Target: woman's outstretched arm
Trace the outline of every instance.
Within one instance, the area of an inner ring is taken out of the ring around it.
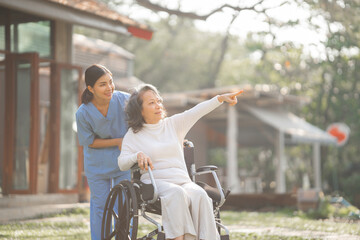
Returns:
[[[224,101],[225,102],[229,103],[231,107],[237,103],[237,96],[241,94],[243,91],[242,89],[241,91],[219,95],[209,100],[202,102],[190,109],[181,113],[175,115],[171,117],[171,121],[172,120],[177,133],[179,137],[179,140],[183,139],[192,126],[202,117],[221,105]]]

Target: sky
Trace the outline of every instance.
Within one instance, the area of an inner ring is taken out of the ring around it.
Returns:
[[[310,15],[310,10],[305,6],[301,8],[294,4],[286,4],[282,6],[274,8],[268,11],[269,16],[277,18],[277,20],[286,22],[290,20],[294,21],[299,20],[300,24],[296,27],[288,27],[280,29],[272,29],[276,34],[277,41],[281,42],[290,41],[297,45],[303,45],[305,53],[309,54],[313,57],[320,57],[325,51],[319,41],[324,41],[326,37],[326,26],[323,17],[320,15],[315,16],[312,21],[322,27],[312,31],[306,20]],[[268,26],[265,21],[265,17],[251,11],[242,11],[230,29],[230,33],[244,39],[249,32],[255,32],[268,30]],[[254,0],[180,0],[181,4],[180,9],[185,12],[194,12],[201,15],[206,14],[212,10],[226,3],[237,6],[240,1],[242,6],[246,6],[246,4],[253,4]],[[225,32],[227,26],[232,18],[233,10],[229,8],[224,8],[222,12],[217,13],[211,16],[205,21],[195,21],[196,26],[201,30],[215,32]],[[136,8],[123,6],[119,11],[129,15],[132,19],[145,19],[155,21],[162,17],[167,17],[166,13],[155,14],[141,7]],[[178,1],[170,0],[150,0],[154,3],[161,3],[161,5],[172,9],[179,9]],[[265,6],[272,7],[278,6],[286,0],[264,0]],[[130,2],[133,0],[127,0]]]

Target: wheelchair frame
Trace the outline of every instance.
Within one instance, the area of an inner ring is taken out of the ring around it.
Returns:
[[[101,239],[104,240],[115,238],[117,240],[152,240],[157,234],[157,240],[165,240],[165,234],[162,225],[145,213],[147,212],[161,215],[160,199],[158,195],[158,191],[152,171],[149,167],[148,171],[150,178],[151,184],[145,184],[140,181],[140,169],[136,164],[131,169],[132,181],[124,180],[112,188],[107,198],[103,215],[102,224]],[[190,177],[195,182],[195,177],[199,175],[208,174],[212,174],[216,185],[216,189],[204,183],[196,182],[196,183],[204,188],[213,201],[213,208],[215,220],[221,240],[229,240],[229,230],[221,223],[220,214],[220,208],[224,203],[226,198],[230,191],[225,193],[216,174],[217,167],[212,165],[207,166],[203,166],[195,170],[195,166],[193,152],[194,147],[192,142],[188,141],[184,143],[184,149],[185,159]],[[156,229],[142,237],[137,238],[138,222],[140,216],[156,226]],[[213,199],[209,193],[217,191],[220,195],[216,195],[217,201]],[[225,235],[221,235],[221,230],[225,230]],[[118,207],[118,213],[116,213],[116,202]],[[140,215],[138,214],[140,209]]]

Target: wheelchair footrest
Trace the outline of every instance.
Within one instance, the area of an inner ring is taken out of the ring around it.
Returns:
[[[224,240],[230,240],[229,235],[223,235],[219,236],[222,237],[219,239]]]

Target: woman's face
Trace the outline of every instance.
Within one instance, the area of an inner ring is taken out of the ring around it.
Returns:
[[[106,73],[97,80],[93,87],[89,86],[88,87],[89,91],[93,93],[95,102],[96,101],[104,102],[110,101],[115,88],[112,77],[110,74]]]
[[[155,124],[165,117],[165,110],[162,102],[162,98],[154,92],[150,90],[144,92],[142,96],[143,103],[142,104],[142,115],[145,121],[145,123],[150,124]]]

